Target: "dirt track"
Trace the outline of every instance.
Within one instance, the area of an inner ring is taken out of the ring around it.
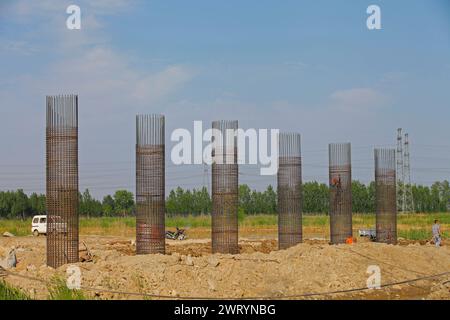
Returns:
[[[332,246],[321,240],[306,240],[303,244],[278,252],[276,239],[256,240],[240,239],[240,255],[211,255],[209,239],[177,241],[167,241],[167,255],[154,255],[136,256],[132,238],[96,236],[82,236],[80,240],[85,242],[94,255],[94,262],[78,263],[82,272],[82,286],[94,288],[178,297],[195,297],[228,298],[264,297],[279,298],[307,293],[332,291],[366,287],[368,265],[377,265],[381,268],[382,284],[400,281],[450,271],[450,248],[447,244],[437,249],[433,245],[405,242],[396,246],[358,241],[356,244]],[[450,299],[450,279],[448,275],[437,279],[420,281],[386,288],[341,294],[291,298],[336,299]],[[49,280],[56,274],[66,277],[66,266],[55,270],[45,266],[45,237],[28,237],[0,238],[0,256],[4,256],[12,246],[17,249],[18,266],[14,271],[20,274]],[[35,298],[47,298],[47,288],[45,284],[8,275],[6,281],[25,290]],[[86,291],[91,298],[110,299],[142,299],[142,296],[94,291]]]

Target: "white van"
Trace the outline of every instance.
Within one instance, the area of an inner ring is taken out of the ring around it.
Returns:
[[[47,232],[47,216],[45,215],[37,215],[33,217],[32,222],[32,226],[31,230],[33,235],[35,236],[39,236],[41,234],[46,234]]]
[[[47,231],[51,232],[62,233],[66,233],[67,231],[67,223],[63,222],[62,218],[59,216],[53,216],[54,221],[55,222],[50,225],[52,226],[52,230],[47,230],[47,216],[45,215],[37,215],[33,217],[32,222],[32,226],[31,230],[33,235],[35,236],[39,236],[41,234],[47,234]]]

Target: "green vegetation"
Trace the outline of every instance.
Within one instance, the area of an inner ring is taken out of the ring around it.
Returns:
[[[50,300],[86,300],[86,298],[81,290],[73,290],[68,288],[64,279],[57,277],[52,280],[52,281],[48,288],[49,293],[48,298]]]
[[[113,196],[107,195],[100,201],[92,197],[88,189],[79,194],[79,212],[82,217],[123,217],[135,215],[135,205],[133,193],[126,190],[117,190]],[[212,204],[210,196],[206,188],[188,190],[178,187],[170,192],[166,200],[166,211],[168,215],[200,216],[210,214]],[[28,197],[22,190],[0,192],[0,219],[25,219],[36,214],[45,214],[46,210],[45,203],[45,195],[32,194]],[[448,181],[434,183],[429,187],[415,184],[412,188],[416,212],[431,213],[450,211],[450,185]],[[251,190],[249,186],[244,184],[239,186],[239,203],[241,220],[243,215],[277,214],[277,194],[276,189],[269,185],[265,191]],[[329,213],[329,196],[328,185],[316,182],[305,182],[303,186],[303,212],[306,214]],[[375,209],[375,186],[373,182],[366,185],[358,181],[352,181],[352,204],[354,212],[363,213],[373,213]]]
[[[54,278],[51,283],[48,287],[48,300],[86,300],[86,298],[82,291],[78,290],[72,290],[68,288],[64,279],[60,278]],[[31,298],[21,290],[12,286],[8,284],[4,281],[0,279],[0,300],[31,300]]]
[[[206,188],[204,187],[199,190],[194,189],[192,190],[185,190],[178,186],[175,190],[171,190],[167,198],[166,203],[166,212],[170,215],[174,214],[181,215],[200,215],[210,213],[212,204],[210,196]]]
[[[0,279],[0,300],[30,300],[30,297],[20,290],[11,286],[4,281]]]
[[[435,219],[439,220],[442,227],[444,237],[448,237],[450,229],[450,213],[434,213],[432,214],[399,214],[398,219],[398,223],[399,237],[415,240],[426,239],[431,238],[431,227]],[[80,217],[80,234],[113,235],[131,236],[135,233],[136,217],[98,217],[92,218]],[[210,215],[173,215],[166,217],[166,227],[173,229],[177,226],[181,228],[210,228],[211,224],[211,219]],[[270,214],[248,215],[243,214],[242,209],[239,209],[239,227],[271,228],[276,230],[277,226],[277,215]],[[31,219],[24,220],[0,220],[0,234],[7,231],[19,236],[31,235],[30,229]],[[303,215],[303,228],[316,228],[318,232],[327,233],[329,228],[329,216],[323,214],[309,215]],[[375,214],[353,214],[353,222],[354,228],[372,228],[375,224]]]
[[[0,219],[0,235],[4,232],[8,231],[9,232],[17,236],[23,236],[30,235],[31,233],[31,218],[28,218],[24,220],[20,219]]]

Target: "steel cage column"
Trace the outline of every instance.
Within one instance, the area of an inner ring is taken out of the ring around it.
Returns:
[[[332,244],[345,243],[347,238],[352,237],[352,217],[351,166],[351,147],[350,143],[338,143],[336,144],[329,144],[329,177],[330,209],[330,239]]]
[[[79,246],[78,195],[79,191],[78,168],[78,96],[74,95],[46,96],[46,194],[47,216],[47,265],[54,268],[70,263],[75,263],[79,261]]]
[[[376,201],[376,241],[391,244],[397,244],[397,204],[396,181],[396,170],[395,149],[374,149],[375,171]]]
[[[285,249],[302,242],[302,189],[301,166],[301,138],[300,134],[294,133],[280,133],[279,136],[278,172],[277,176],[278,212],[278,243],[279,249]]]
[[[136,118],[136,225],[136,254],[142,254],[165,253],[165,119],[163,115],[137,115]]]
[[[213,121],[212,126],[213,130],[221,133],[219,137],[213,135],[212,166],[212,253],[224,253],[235,254],[239,252],[238,243],[238,175],[237,152],[237,140],[235,135],[231,136],[238,129],[238,121]]]

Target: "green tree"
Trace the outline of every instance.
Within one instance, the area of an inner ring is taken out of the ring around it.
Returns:
[[[372,208],[371,203],[372,200],[369,192],[369,188],[365,185],[362,183],[358,181],[352,181],[352,208],[353,212],[358,213],[366,213],[371,212]]]
[[[277,193],[276,193],[271,185],[269,185],[263,195],[264,206],[265,208],[264,213],[270,214],[274,214],[277,213]]]
[[[312,182],[307,182],[303,184],[303,212],[308,213],[321,213],[328,214],[329,206],[329,194],[328,185],[314,181]]]
[[[97,217],[102,215],[102,206],[100,202],[92,197],[88,189],[86,189],[79,197],[80,201],[79,202],[79,211],[80,215],[83,215],[89,217],[93,216],[94,217],[98,216]]]
[[[250,214],[252,207],[251,209],[252,203],[252,197],[251,190],[248,185],[244,184],[240,185],[239,186],[239,190],[238,188],[239,196],[239,208],[241,208],[245,214]]]
[[[29,209],[30,205],[29,204],[28,196],[24,193],[22,189],[20,189],[15,192],[14,197],[14,201],[11,207],[11,214],[14,218],[20,216],[24,221],[26,213]]]
[[[177,203],[177,199],[176,194],[174,190],[171,190],[166,200],[166,204],[165,209],[166,207],[166,213],[167,213],[171,215],[177,213],[177,208],[178,204]]]
[[[132,192],[125,190],[117,190],[114,195],[115,210],[116,214],[120,214],[123,216],[128,215],[132,213],[134,209],[134,197]]]
[[[31,214],[36,215],[41,215],[46,213],[46,199],[45,195],[34,193],[32,193],[29,198],[29,201]]]
[[[103,215],[109,217],[114,215],[115,206],[115,202],[112,196],[110,195],[108,195],[104,197],[102,203],[102,207]]]

